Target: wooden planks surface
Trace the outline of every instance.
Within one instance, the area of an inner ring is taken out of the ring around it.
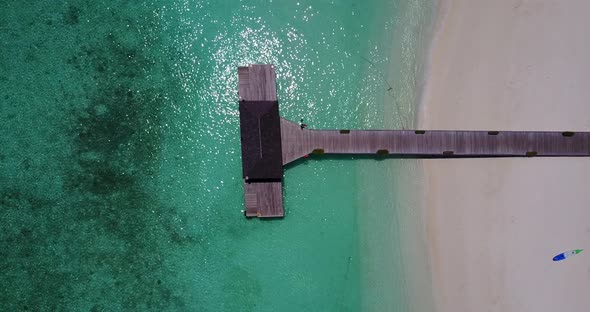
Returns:
[[[239,89],[239,94],[240,100],[255,101],[277,101],[276,82],[276,75],[273,65],[251,65],[247,67],[238,67]]]
[[[245,215],[248,217],[283,217],[284,215],[282,199],[282,182],[264,182],[250,183],[244,182],[246,208]]]
[[[283,159],[283,166],[311,152],[330,154],[374,154],[425,157],[468,157],[547,156],[551,157],[560,156],[590,156],[590,132],[545,132],[523,131],[444,131],[440,130],[430,131],[400,130],[318,130],[302,129],[296,124],[282,118],[281,124]]]
[[[282,193],[282,182],[246,182],[244,179],[244,187],[246,208],[245,215],[248,217],[258,217],[263,218],[280,217],[284,216]],[[250,65],[249,67],[238,67],[238,90],[240,101],[277,101],[275,72],[273,65]]]

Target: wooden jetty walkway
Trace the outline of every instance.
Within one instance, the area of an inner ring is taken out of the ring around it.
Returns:
[[[247,217],[284,217],[282,197],[282,176],[283,166],[312,153],[317,155],[328,154],[364,154],[393,157],[407,156],[419,158],[502,157],[577,157],[590,156],[590,132],[504,131],[454,131],[432,130],[318,130],[303,128],[297,124],[280,117],[276,91],[276,82],[274,65],[252,65],[239,68],[240,125],[241,133],[243,174],[246,208],[245,213]]]

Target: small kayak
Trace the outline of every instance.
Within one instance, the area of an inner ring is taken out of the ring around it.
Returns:
[[[557,255],[553,258],[553,261],[559,261],[567,259],[567,258],[575,255],[578,254],[584,250],[582,249],[575,249],[577,250],[572,250],[561,253]]]

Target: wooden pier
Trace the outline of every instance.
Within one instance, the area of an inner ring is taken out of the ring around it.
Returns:
[[[276,81],[274,67],[270,65],[253,65],[248,67],[239,67],[238,72],[239,77],[240,119],[240,125],[242,148],[242,158],[245,199],[245,216],[250,217],[284,217],[282,193],[282,159],[280,129],[280,120],[276,90]]]
[[[241,131],[243,172],[246,208],[245,213],[246,217],[284,217],[282,198],[282,166],[294,161],[309,154],[366,154],[384,157],[448,158],[473,157],[577,157],[590,156],[590,132],[484,131],[399,130],[316,130],[304,128],[279,116],[274,65],[253,65],[239,68],[240,123]]]

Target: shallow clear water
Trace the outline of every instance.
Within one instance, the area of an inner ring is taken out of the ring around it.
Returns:
[[[411,126],[420,82],[420,44],[432,4],[428,1],[411,2],[387,0],[355,1],[147,1],[136,3],[122,1],[38,1],[33,5],[17,1],[4,2],[0,11],[0,226],[0,304],[8,310],[54,311],[59,310],[321,311],[408,310],[412,290],[405,281],[414,277],[398,259],[403,233],[391,225],[399,221],[398,214],[416,205],[411,199],[401,200],[393,192],[396,183],[417,174],[413,162],[347,158],[309,159],[285,170],[285,220],[245,220],[240,211],[243,207],[237,102],[237,66],[252,63],[273,63],[277,66],[281,115],[293,120],[303,119],[313,128],[374,128]]]

